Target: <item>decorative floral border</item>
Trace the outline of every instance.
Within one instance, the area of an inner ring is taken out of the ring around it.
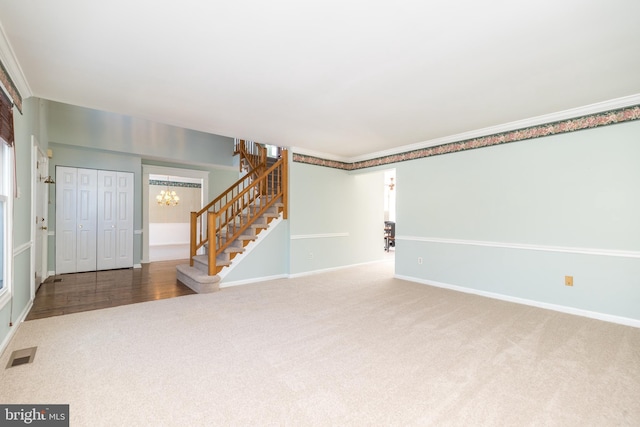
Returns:
[[[640,120],[640,105],[628,107],[567,120],[510,131],[431,147],[414,150],[407,152],[351,163],[323,159],[316,157],[293,153],[293,161],[301,163],[347,170],[356,170],[445,154],[486,147],[513,142],[560,134],[636,120]]]
[[[193,188],[201,188],[201,184],[199,183],[178,182],[163,180],[149,180],[149,185],[152,185],[166,187],[172,187]]]

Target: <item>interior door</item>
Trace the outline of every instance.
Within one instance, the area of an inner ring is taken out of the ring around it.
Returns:
[[[76,272],[95,271],[97,265],[96,261],[97,225],[97,170],[89,169],[77,169],[77,218],[76,253]]]
[[[98,212],[97,261],[97,269],[102,270],[118,268],[128,268],[133,266],[133,195],[134,173],[107,171],[99,170],[98,175]]]
[[[116,268],[126,268],[133,267],[133,263],[134,207],[134,174],[126,172],[117,172],[117,208],[116,227],[117,231],[116,248]]]
[[[56,171],[57,188],[56,197],[56,274],[124,268],[133,266],[133,198],[134,173],[65,167],[57,166]]]
[[[116,220],[117,208],[117,173],[112,171],[108,171],[98,170],[98,187],[97,228],[98,232],[97,241],[97,270],[104,270],[116,268],[116,242],[117,232],[116,228],[117,224]]]
[[[42,152],[34,142],[33,147],[34,147],[36,160],[35,189],[34,199],[35,205],[35,263],[34,267],[35,271],[35,288],[34,292],[37,291],[40,285],[48,276],[47,254],[48,242],[48,212],[49,190],[49,184],[45,182],[48,176],[48,158]]]
[[[55,235],[56,247],[56,274],[60,274],[76,272],[77,210],[77,169],[68,167],[56,166],[56,231]]]

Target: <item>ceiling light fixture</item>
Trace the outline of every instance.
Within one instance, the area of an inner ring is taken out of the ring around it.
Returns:
[[[159,195],[156,196],[156,200],[158,205],[165,206],[174,206],[178,205],[180,199],[177,195],[175,191],[169,189],[169,177],[167,177],[167,190],[161,190]]]

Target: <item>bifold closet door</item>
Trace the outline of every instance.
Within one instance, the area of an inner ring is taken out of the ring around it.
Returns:
[[[57,166],[56,172],[56,274],[61,274],[75,272],[92,271],[96,269],[97,182],[97,170],[81,169]]]
[[[80,272],[133,267],[133,260],[134,173],[75,168],[57,166],[56,174],[56,274]]]
[[[133,267],[133,195],[134,177],[133,173],[99,170],[98,175],[98,190],[97,227],[98,231],[97,242],[97,270]]]

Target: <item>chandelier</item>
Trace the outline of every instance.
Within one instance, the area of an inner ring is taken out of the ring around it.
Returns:
[[[170,191],[167,185],[167,190],[161,190],[160,193],[156,196],[156,200],[158,205],[165,206],[174,206],[178,205],[179,201],[180,200],[175,191],[171,190]],[[168,185],[168,180],[167,183]]]

